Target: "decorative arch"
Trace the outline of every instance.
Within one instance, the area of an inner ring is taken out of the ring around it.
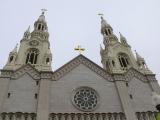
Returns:
[[[28,50],[26,56],[26,65],[28,63],[33,64],[37,64],[37,59],[39,54],[39,50],[34,48],[32,48]]]
[[[129,67],[131,63],[129,58],[127,54],[125,53],[118,53],[118,57],[119,63],[122,69],[125,70],[129,68],[127,67]]]

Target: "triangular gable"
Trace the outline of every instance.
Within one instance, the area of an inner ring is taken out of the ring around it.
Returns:
[[[112,76],[108,74],[110,73],[108,73],[102,68],[90,60],[84,56],[82,55],[80,55],[75,58],[71,60],[71,61],[64,65],[53,73],[52,79],[54,80],[58,80],[59,79],[72,70],[80,64],[82,64],[89,68],[89,69],[93,71],[100,76],[109,81],[113,81],[112,77],[110,77]]]
[[[138,71],[134,68],[133,67],[131,68],[126,72],[125,76],[126,80],[130,81],[130,79],[131,81],[133,77],[134,77],[144,82],[148,82],[148,81],[144,74]]]
[[[27,64],[23,66],[18,69],[14,72],[13,71],[13,75],[11,76],[13,79],[17,79],[21,76],[26,73],[30,75],[33,79],[40,79],[40,74],[35,68],[28,64]]]

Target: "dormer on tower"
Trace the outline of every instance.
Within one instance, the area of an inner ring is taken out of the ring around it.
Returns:
[[[139,66],[143,66],[144,69],[144,65],[143,63],[145,63],[144,61],[142,62],[142,58],[140,61],[138,57],[137,61],[132,51],[130,46],[127,42],[127,40],[120,32],[120,42],[118,39],[116,36],[117,35],[114,35],[112,27],[106,22],[102,16],[101,18],[101,33],[103,36],[103,38],[104,50],[102,46],[100,47],[101,61],[104,69],[111,73],[123,73],[125,72],[132,67],[144,73],[144,70],[143,71],[139,69]],[[148,70],[146,69],[145,68],[145,73],[151,73],[152,72]],[[146,71],[147,70],[147,72]]]
[[[8,62],[7,63],[4,67],[4,69],[10,70],[14,70],[26,64],[29,64],[36,68],[39,71],[51,71],[51,67],[52,55],[50,50],[49,35],[48,30],[47,23],[45,19],[44,10],[41,15],[40,15],[38,19],[35,23],[33,32],[30,33],[30,27],[25,31],[22,39],[20,43],[20,46],[18,51],[17,52],[17,47],[10,53]]]

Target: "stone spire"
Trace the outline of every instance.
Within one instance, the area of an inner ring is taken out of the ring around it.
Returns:
[[[125,37],[119,32],[120,36],[120,41],[123,45],[128,46],[129,46]]]
[[[12,51],[10,52],[13,53],[17,53],[18,44],[16,44],[16,45]]]
[[[143,58],[138,54],[136,50],[135,51],[137,61],[145,61],[144,58]]]
[[[132,51],[130,46],[129,46],[125,37],[120,33],[120,43],[119,41],[115,34],[114,35],[113,30],[109,23],[107,23],[105,19],[102,16],[101,18],[101,33],[103,36],[103,43],[105,47],[103,51],[102,47],[100,51],[101,58],[101,62],[105,70],[110,72],[111,73],[123,73],[130,69],[131,67],[136,69],[140,71],[139,69],[139,65],[137,64],[141,64],[141,67],[145,63],[144,59],[142,62],[142,59],[137,61]],[[139,56],[138,59],[140,59]]]
[[[37,21],[35,21],[34,25],[34,29],[32,33],[31,34],[31,38],[36,38],[38,34],[38,38],[39,36],[41,40],[48,41],[49,37],[48,28],[47,23],[45,17],[45,10],[42,10],[42,12],[40,16],[38,17]]]
[[[26,64],[29,64],[39,71],[50,71],[52,70],[51,66],[52,60],[52,54],[50,49],[49,34],[47,28],[47,23],[45,19],[44,10],[43,10],[41,14],[35,22],[34,25],[34,29],[30,34],[30,26],[25,32],[23,38],[20,42],[20,46],[18,52],[17,51],[17,46],[15,47],[13,51],[10,52],[7,64],[4,67],[4,69],[9,70],[15,70],[21,67]]]
[[[151,74],[152,73],[149,69],[146,63],[144,58],[142,57],[135,51],[136,57],[137,62],[139,70],[144,73],[147,74]]]
[[[105,19],[101,16],[101,32],[104,36],[105,33],[107,36],[112,34],[113,32],[113,30],[111,26],[107,23]]]

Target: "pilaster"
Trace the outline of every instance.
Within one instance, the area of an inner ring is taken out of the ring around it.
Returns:
[[[122,106],[123,109],[127,120],[135,120],[138,118],[136,118],[134,110],[132,108],[131,101],[129,97],[126,85],[125,78],[124,76],[119,74],[114,74],[116,75],[113,75],[117,89],[121,102]]]
[[[8,88],[9,83],[12,72],[13,71],[2,71],[1,69],[0,82],[0,114],[2,112],[3,108],[3,103],[6,98],[7,98],[7,94]]]
[[[43,73],[42,71],[41,75],[41,79],[39,91],[38,103],[37,112],[37,120],[48,120],[49,118],[49,105],[50,101],[49,103],[50,95],[50,85],[52,73],[50,72],[45,72]]]

